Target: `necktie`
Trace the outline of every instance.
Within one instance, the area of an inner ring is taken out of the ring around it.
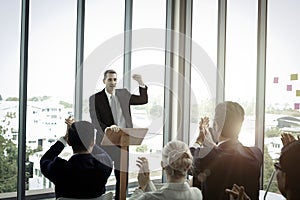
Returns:
[[[117,126],[118,119],[117,114],[116,100],[114,95],[111,95],[111,109],[113,116],[114,120]]]

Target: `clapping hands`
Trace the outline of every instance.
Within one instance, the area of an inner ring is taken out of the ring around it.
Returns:
[[[296,139],[291,133],[283,132],[281,135],[281,139],[283,146],[285,146],[291,143],[292,142],[296,141]],[[298,141],[300,139],[299,134],[297,137]]]
[[[65,123],[67,124],[67,128],[70,128],[71,124],[75,122],[75,119],[70,116],[69,117],[65,119]]]
[[[234,184],[232,188],[233,189],[225,189],[225,192],[229,194],[230,196],[230,200],[251,200],[249,196],[246,194],[245,189],[243,186],[239,186],[235,184]]]
[[[150,173],[149,166],[147,158],[143,157],[138,157],[137,164],[138,167],[140,168],[138,176],[138,182],[141,190],[142,189],[144,191],[149,183],[150,181]]]
[[[65,123],[67,124],[66,134],[65,134],[64,138],[67,142],[68,136],[68,130],[75,121],[75,119],[70,116],[69,117],[65,119]]]
[[[212,136],[209,130],[209,118],[207,117],[203,117],[205,118],[201,118],[199,124],[199,134],[196,140],[197,143],[202,144],[205,146],[212,147],[216,145],[213,140]]]

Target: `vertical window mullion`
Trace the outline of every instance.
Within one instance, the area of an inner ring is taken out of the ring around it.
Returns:
[[[261,149],[262,152],[264,152],[264,132],[265,126],[264,122],[265,114],[265,88],[266,82],[265,84],[266,72],[266,55],[267,33],[267,0],[258,0],[258,21],[257,56],[257,63],[256,96],[256,116],[255,123],[256,121],[255,128],[255,146]],[[261,177],[261,182],[263,183],[264,172],[262,169]],[[261,167],[264,169],[264,162]],[[261,184],[261,189],[263,185]]]
[[[27,89],[28,67],[28,43],[29,21],[29,0],[22,0],[21,17],[21,33],[20,56],[20,72],[19,95],[19,133],[18,140],[18,173],[17,196],[17,200],[21,200],[25,199],[25,169],[26,147],[26,120],[27,98]]]
[[[124,30],[124,58],[123,73],[124,71],[123,83],[124,87],[129,89],[130,91],[131,86],[130,82],[131,78],[131,61],[132,41],[132,4],[133,4],[132,0],[125,0],[125,11]]]
[[[76,63],[75,84],[75,101],[74,105],[75,113],[75,119],[80,120],[82,119],[82,106],[83,86],[83,69],[84,49],[84,31],[85,11],[85,0],[78,0],[77,3],[77,17],[76,38]]]
[[[218,32],[217,57],[217,76],[216,99],[216,104],[217,104],[224,101],[225,81],[225,73],[226,45],[226,31],[227,11],[227,0],[219,0],[218,3]]]

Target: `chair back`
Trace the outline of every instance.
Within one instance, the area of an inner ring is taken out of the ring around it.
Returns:
[[[112,200],[113,198],[113,193],[111,192],[107,192],[109,193],[106,193],[100,196],[101,197],[86,199],[87,200]],[[69,198],[61,197],[56,200],[78,200],[80,199],[74,198]]]

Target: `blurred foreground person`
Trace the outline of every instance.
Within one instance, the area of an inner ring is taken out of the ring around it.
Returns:
[[[283,145],[280,158],[279,159],[279,163],[275,163],[274,166],[278,175],[276,175],[277,179],[278,187],[283,196],[288,200],[300,200],[300,186],[299,182],[300,174],[300,155],[299,157],[300,149],[300,144],[299,135],[297,140],[289,133],[283,133],[281,138]],[[238,189],[226,190],[233,200],[249,200],[251,198],[245,199],[247,190],[245,192],[241,185],[241,187],[237,186]]]

